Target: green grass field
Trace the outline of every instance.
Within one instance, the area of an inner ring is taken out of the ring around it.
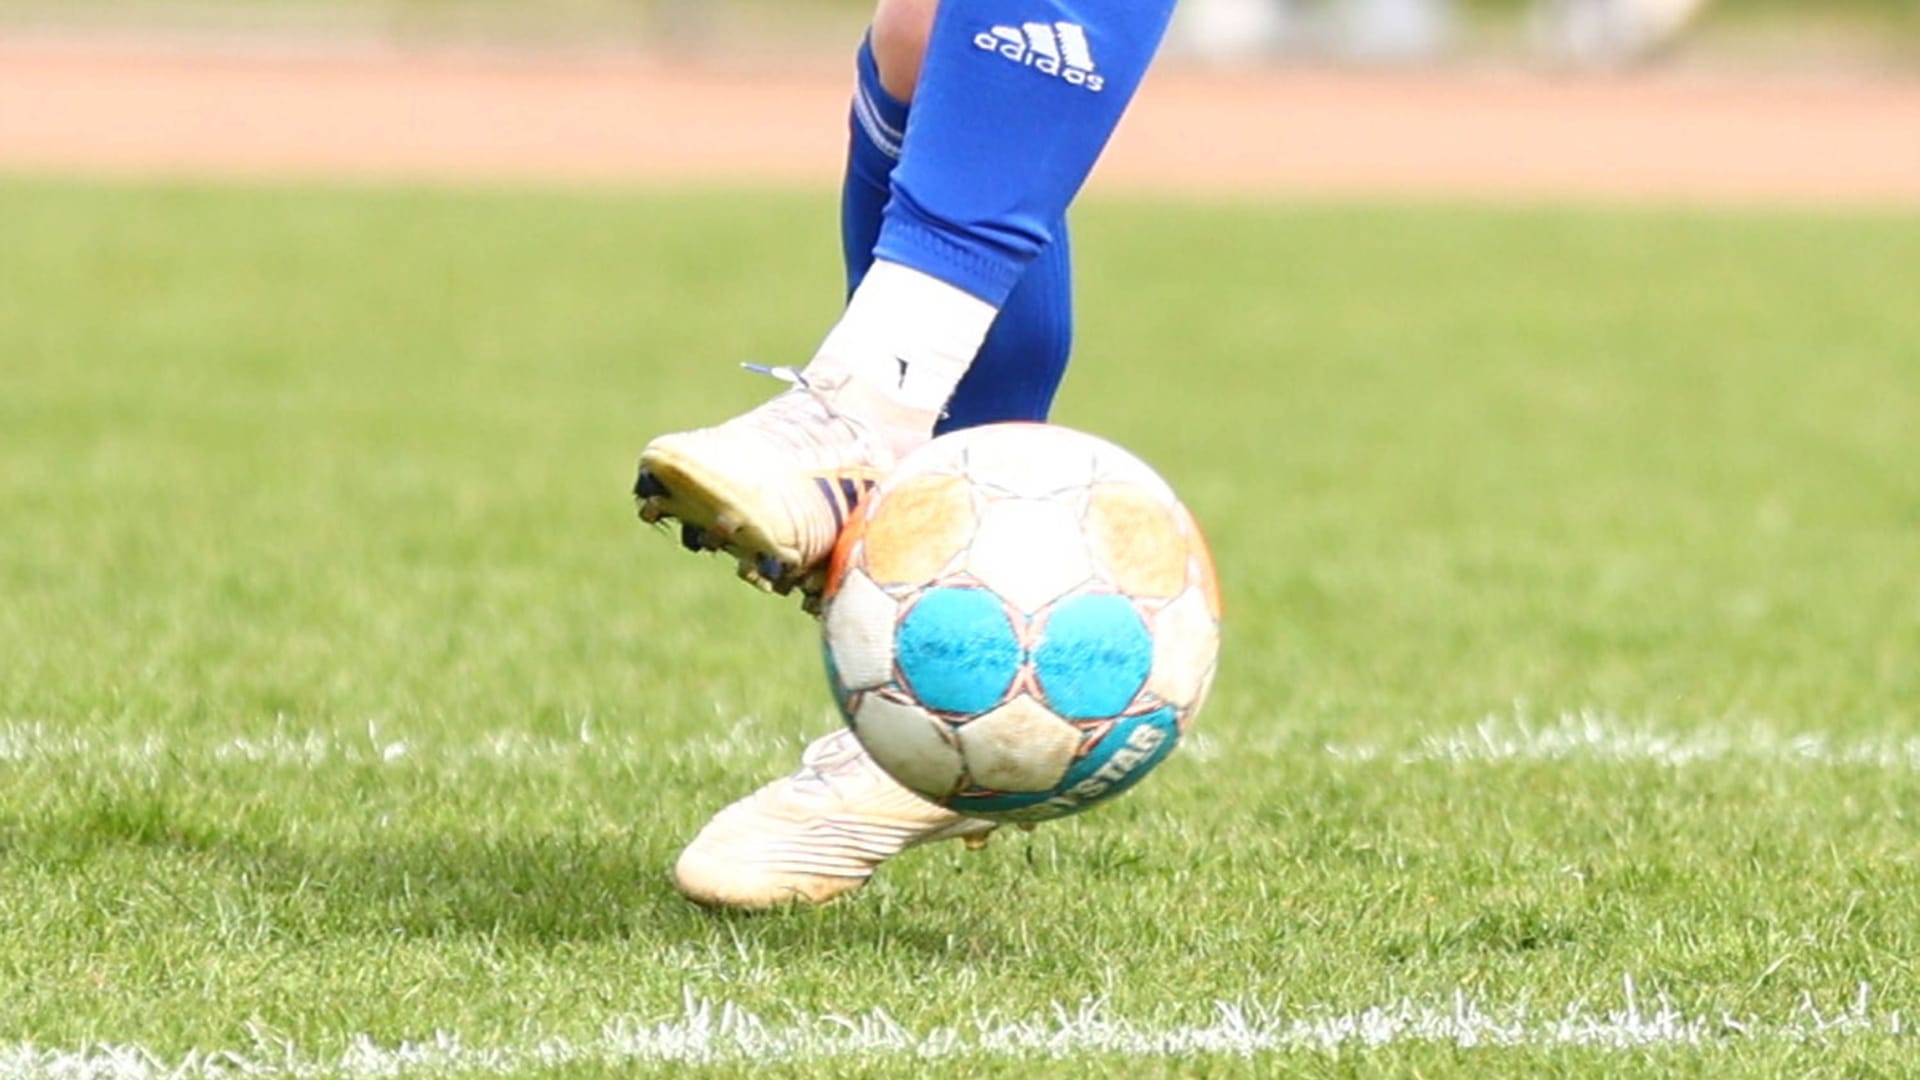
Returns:
[[[768,918],[714,917],[683,904],[664,872],[709,811],[792,764],[799,744],[834,724],[810,622],[636,523],[625,490],[647,435],[728,414],[770,391],[734,362],[802,359],[838,299],[830,198],[87,188],[0,184],[0,1074],[17,1075],[614,1075],[641,1069],[847,1074],[1904,1075],[1920,1045],[1920,218],[1896,215],[1315,207],[1194,209],[1098,201],[1080,216],[1082,346],[1057,418],[1117,439],[1163,469],[1209,529],[1228,594],[1225,668],[1196,740],[1115,806],[969,853],[954,845],[908,853],[849,904]]]

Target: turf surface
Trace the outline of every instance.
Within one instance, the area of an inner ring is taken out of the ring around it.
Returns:
[[[106,1044],[177,1064],[218,1049],[366,1074],[349,1053],[453,1033],[469,1048],[600,1047],[494,1060],[465,1071],[587,1075],[684,1060],[611,1050],[608,1032],[730,1008],[807,1036],[779,1067],[798,1076],[927,1067],[903,1049],[819,1046],[881,1011],[913,1038],[1013,1024],[1011,1044],[943,1059],[954,1072],[1033,1072],[1049,1031],[1075,1069],[1110,1072],[1899,1074],[1912,1061],[1920,926],[1920,218],[1621,211],[1090,206],[1080,219],[1082,346],[1057,418],[1117,439],[1164,469],[1210,531],[1228,595],[1226,668],[1195,743],[1114,807],[968,854],[953,845],[908,854],[848,905],[769,919],[713,917],[683,905],[663,877],[679,845],[717,805],[791,765],[799,743],[833,724],[810,623],[635,523],[625,491],[634,452],[651,432],[723,416],[773,389],[732,364],[803,357],[838,296],[827,198],[84,188],[0,185],[0,1061],[62,1063]],[[1415,1018],[1489,1016],[1510,1039],[1396,1036],[1142,1057],[1060,1034],[1087,1001],[1108,1018],[1167,1036],[1261,1009],[1268,1026],[1394,1007]],[[1692,1039],[1630,1038],[1662,1016],[1704,1020]],[[1569,1014],[1598,1026],[1593,1040],[1553,1035]]]

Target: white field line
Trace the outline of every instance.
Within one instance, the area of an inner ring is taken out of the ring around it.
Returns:
[[[328,766],[385,766],[433,770],[481,766],[533,768],[574,766],[585,763],[730,763],[780,755],[780,743],[799,744],[752,719],[716,719],[710,734],[671,742],[636,732],[608,733],[584,722],[569,736],[538,735],[522,731],[401,735],[376,722],[353,734],[300,729],[289,722],[243,734],[133,736],[42,721],[0,723],[0,765],[83,762],[156,772],[184,765],[231,764],[310,770]],[[1812,768],[1850,767],[1920,773],[1920,736],[1882,735],[1843,736],[1820,732],[1785,733],[1761,724],[1673,729],[1623,721],[1594,711],[1543,721],[1492,716],[1474,726],[1397,742],[1336,742],[1317,747],[1284,739],[1253,747],[1200,730],[1183,742],[1182,755],[1201,763],[1254,751],[1262,754],[1319,752],[1343,762],[1470,764],[1588,762],[1684,767],[1727,763]],[[823,717],[818,729],[825,732],[834,721]]]
[[[1847,1007],[1825,1014],[1809,999],[1778,1019],[1688,1014],[1663,998],[1643,1003],[1629,978],[1621,1006],[1605,1011],[1577,1004],[1551,1015],[1536,1015],[1525,1006],[1489,1007],[1463,995],[1441,1005],[1402,1001],[1353,1012],[1219,1002],[1210,1024],[1162,1026],[1114,1017],[1099,1000],[1055,1008],[1043,1015],[1018,1019],[986,1017],[964,1025],[916,1030],[878,1010],[854,1016],[797,1016],[774,1022],[735,1006],[688,996],[681,1015],[661,1022],[617,1018],[583,1039],[554,1036],[494,1044],[470,1042],[456,1033],[438,1032],[428,1039],[388,1044],[357,1036],[337,1055],[316,1055],[286,1042],[259,1035],[246,1049],[203,1050],[168,1058],[137,1045],[100,1043],[71,1048],[0,1044],[0,1076],[22,1080],[139,1080],[251,1077],[346,1078],[461,1075],[484,1076],[572,1065],[613,1067],[655,1064],[814,1062],[848,1058],[968,1059],[981,1057],[1056,1060],[1099,1054],[1168,1058],[1199,1054],[1250,1056],[1427,1045],[1468,1048],[1589,1048],[1624,1051],[1659,1048],[1717,1049],[1734,1043],[1836,1044],[1867,1039],[1911,1039],[1914,1032],[1902,1013],[1875,1010],[1865,983]]]
[[[1329,744],[1323,748],[1331,757],[1352,761],[1390,760],[1405,763],[1595,762],[1640,763],[1677,767],[1720,763],[1773,764],[1806,767],[1857,767],[1920,772],[1920,736],[1883,735],[1844,737],[1818,732],[1782,733],[1760,724],[1739,728],[1712,726],[1677,731],[1627,723],[1603,714],[1584,711],[1540,724],[1523,718],[1490,717],[1470,729],[1422,737],[1410,745],[1395,747],[1369,743]]]
[[[751,720],[716,723],[713,733],[700,739],[669,741],[633,733],[607,735],[584,723],[566,738],[515,731],[402,735],[370,722],[360,734],[305,730],[286,724],[246,734],[208,734],[200,737],[154,734],[137,736],[62,726],[44,721],[0,723],[0,765],[84,761],[157,771],[177,763],[229,763],[310,770],[325,766],[364,765],[439,768],[486,764],[552,766],[590,760],[624,762],[698,759],[712,761],[751,760],[776,748],[782,739]]]

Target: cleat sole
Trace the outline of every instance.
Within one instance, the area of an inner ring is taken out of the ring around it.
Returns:
[[[772,582],[760,574],[749,559],[741,558],[737,566],[737,575],[741,580],[763,592],[772,592],[774,587]]]
[[[744,500],[722,478],[708,477],[704,471],[670,453],[652,452],[643,466],[635,489],[661,493],[642,497],[640,518],[650,523],[669,519],[679,522],[681,546],[691,551],[723,551],[735,557],[739,577],[761,590],[785,595],[804,586],[810,576],[824,582],[824,571],[794,571],[800,553],[773,542],[740,508]],[[811,613],[818,607],[817,602],[802,605]]]
[[[643,469],[639,473],[634,489],[634,494],[638,499],[647,500],[663,498],[669,496],[669,488],[651,470]]]

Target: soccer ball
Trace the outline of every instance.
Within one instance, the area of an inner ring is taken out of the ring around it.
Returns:
[[[1167,484],[1150,468],[1114,444],[1063,427],[1025,423],[982,426],[939,437],[905,458],[855,509],[835,548],[821,608],[828,679],[845,720],[877,763],[904,786],[951,810],[981,818],[1032,822],[1074,813],[1131,788],[1170,753],[1199,710],[1214,676],[1219,645],[1220,598],[1210,555],[1198,526]]]

